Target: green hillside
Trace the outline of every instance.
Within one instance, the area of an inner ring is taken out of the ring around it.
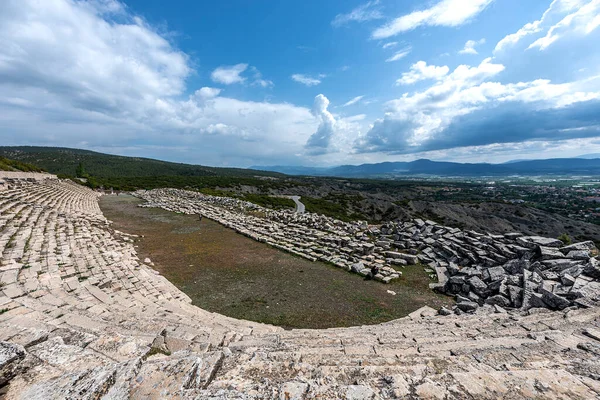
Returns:
[[[43,170],[34,165],[31,164],[9,159],[4,157],[0,157],[0,171],[10,171],[33,172],[43,172]]]
[[[233,168],[219,168],[169,162],[145,158],[119,156],[106,154],[85,150],[55,147],[11,146],[0,146],[0,157],[5,157],[25,163],[34,164],[52,173],[57,174],[73,176],[77,175],[79,165],[83,168],[85,174],[99,178],[157,177],[162,176],[194,177],[225,176],[233,177],[282,176],[282,174],[270,172]]]

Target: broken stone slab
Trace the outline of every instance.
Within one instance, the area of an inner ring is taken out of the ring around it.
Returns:
[[[491,305],[496,305],[502,307],[510,307],[511,305],[511,300],[510,300],[502,295],[498,294],[487,298],[485,301],[486,304]]]
[[[590,257],[590,251],[588,250],[573,250],[569,252],[568,252],[566,256],[567,258],[579,260],[588,260]]]
[[[559,248],[562,253],[567,254],[571,251],[575,251],[573,250],[580,251],[590,251],[597,250],[596,247],[595,243],[592,241],[584,241]]]
[[[0,387],[2,387],[12,379],[18,372],[20,362],[26,357],[26,352],[23,346],[5,341],[0,341]]]
[[[463,289],[466,283],[466,278],[463,276],[457,275],[459,276],[453,276],[448,279],[444,287],[444,291],[448,293],[453,294],[460,293]],[[484,284],[482,280],[483,285],[485,286],[485,282]]]
[[[560,259],[553,259],[549,260],[545,260],[541,262],[541,270],[550,269],[560,272],[560,271],[565,270],[574,266],[582,263],[582,260]]]
[[[539,236],[526,236],[522,237],[519,237],[515,240],[522,246],[527,248],[534,249],[538,246],[550,247],[557,248],[563,247],[564,243],[560,240],[556,239]]]
[[[463,301],[459,303],[457,303],[458,310],[459,309],[464,312],[474,312],[479,307],[478,303],[471,301]]]
[[[593,258],[589,260],[589,262],[583,268],[583,273],[595,279],[599,279],[600,281],[600,263],[597,259]]]
[[[479,277],[475,276],[472,276],[468,281],[468,283],[472,291],[476,294],[481,297],[486,297],[489,293],[488,287],[487,286],[484,281],[482,281]]]
[[[488,268],[483,270],[483,278],[486,280],[491,281],[495,281],[503,279],[507,274],[505,270],[502,266],[496,266],[498,267],[494,267]]]
[[[565,256],[562,252],[555,248],[551,247],[542,246],[538,246],[537,249],[537,254],[539,258],[539,259],[543,260],[560,259],[565,257]]]
[[[542,297],[543,302],[549,306],[554,309],[562,310],[571,305],[570,301],[562,297],[555,294],[550,290],[547,287],[543,286],[540,290]]]
[[[578,298],[582,297],[587,298],[593,300],[600,299],[600,282],[585,278],[581,276],[575,279],[575,281],[568,294],[573,298]]]
[[[387,257],[395,259],[401,259],[406,261],[411,264],[418,264],[419,260],[417,256],[408,254],[390,251],[387,251],[383,254]]]

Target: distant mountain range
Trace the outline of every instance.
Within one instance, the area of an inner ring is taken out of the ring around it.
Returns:
[[[14,146],[0,146],[0,157],[4,157],[24,163],[32,164],[49,172],[57,174],[74,175],[80,163],[91,176],[108,178],[115,177],[143,177],[172,176],[189,177],[220,176],[253,177],[258,175],[275,177],[281,174],[311,176],[325,176],[355,178],[387,178],[412,176],[471,177],[520,175],[526,176],[541,175],[589,175],[600,176],[600,154],[590,154],[575,158],[566,158],[539,160],[515,160],[501,164],[441,162],[424,159],[408,162],[390,162],[356,165],[345,165],[326,168],[320,167],[286,166],[256,166],[248,169],[238,168],[221,168],[169,162],[145,158],[110,155],[86,150],[54,147]]]
[[[355,178],[363,178],[425,175],[432,176],[453,176],[470,177],[493,176],[522,175],[530,176],[539,175],[600,175],[600,154],[598,158],[563,158],[540,160],[517,160],[501,164],[440,162],[423,159],[407,162],[387,162],[371,164],[353,165],[345,165],[327,168],[309,167],[270,166],[263,167],[259,166],[250,167],[254,169],[277,172],[292,175],[329,176]]]

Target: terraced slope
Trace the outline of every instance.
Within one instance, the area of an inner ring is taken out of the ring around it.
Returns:
[[[138,259],[130,235],[112,230],[97,205],[97,193],[68,182],[48,181],[11,183],[0,190],[0,366],[0,397],[11,399],[84,398],[124,399],[129,398],[260,398],[264,399],[345,398],[363,399],[386,398],[553,398],[586,399],[600,397],[600,308],[556,310],[533,309],[526,313],[493,313],[485,306],[473,314],[436,316],[433,309],[423,308],[403,319],[375,326],[318,330],[290,330],[234,319],[195,308],[184,294]]]

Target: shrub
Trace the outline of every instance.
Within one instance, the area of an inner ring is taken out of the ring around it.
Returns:
[[[572,240],[568,234],[564,233],[557,238],[562,241],[565,245],[570,245],[572,242]]]

